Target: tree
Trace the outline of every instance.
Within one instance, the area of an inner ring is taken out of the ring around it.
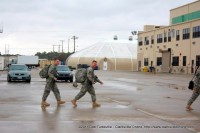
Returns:
[[[39,59],[43,59],[54,60],[52,59],[57,58],[63,63],[61,64],[65,64],[66,59],[73,53],[64,53],[52,52],[48,52],[48,53],[44,51],[45,52],[39,53],[41,52],[38,52],[34,55],[39,57]]]

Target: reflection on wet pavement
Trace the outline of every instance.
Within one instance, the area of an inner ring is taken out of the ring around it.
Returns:
[[[59,82],[57,83],[61,94],[62,99],[66,100],[66,104],[58,107],[52,91],[47,101],[51,104],[50,107],[42,108],[40,106],[42,94],[44,90],[45,80],[40,78],[37,70],[32,70],[33,76],[31,83],[19,82],[15,82],[7,83],[6,79],[6,73],[1,73],[0,78],[0,131],[3,133],[11,133],[15,132],[26,133],[56,133],[77,132],[88,133],[93,132],[97,133],[106,132],[114,132],[118,133],[125,132],[138,132],[181,133],[185,133],[200,132],[199,126],[200,122],[200,100],[195,101],[193,108],[196,110],[189,112],[185,111],[184,107],[188,99],[191,95],[191,91],[187,89],[187,84],[191,77],[192,76],[186,76],[163,74],[159,75],[145,74],[135,72],[112,72],[98,71],[96,72],[100,79],[104,80],[104,85],[95,84],[97,99],[101,106],[100,108],[92,108],[91,96],[87,93],[78,103],[78,108],[73,108],[70,101],[78,93],[81,86],[74,88],[71,83]]]

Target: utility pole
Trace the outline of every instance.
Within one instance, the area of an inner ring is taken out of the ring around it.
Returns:
[[[5,44],[5,55],[9,55],[9,44]]]
[[[1,26],[0,33],[3,33],[3,23]]]
[[[9,65],[9,44],[7,45],[6,43],[5,46],[5,65],[8,66]]]
[[[7,48],[6,47],[7,47],[5,43],[5,55],[6,55]]]
[[[58,45],[58,51],[60,54],[60,45]]]
[[[74,36],[72,38],[74,41],[74,54],[75,52],[75,40],[79,38],[75,36]]]
[[[3,23],[2,26],[0,30],[0,33],[3,33]],[[1,51],[0,54],[1,56]]]
[[[54,51],[54,46],[56,45],[52,45],[53,47],[53,53]]]
[[[63,44],[64,40],[60,40],[62,44],[62,54],[64,52],[63,49]]]
[[[69,54],[69,49],[70,39],[68,39],[68,52]]]
[[[53,52],[55,52],[55,51],[54,47],[57,46],[58,46],[58,52],[60,52],[60,46],[62,45],[52,45],[53,47]]]

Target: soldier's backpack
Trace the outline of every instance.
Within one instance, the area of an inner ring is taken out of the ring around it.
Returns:
[[[79,68],[81,69],[77,69],[75,73],[75,82],[78,83],[82,83],[86,80],[87,76],[87,69],[83,68]]]
[[[49,68],[51,65],[49,65],[45,66],[42,70],[40,70],[39,74],[41,78],[48,78],[48,74]]]

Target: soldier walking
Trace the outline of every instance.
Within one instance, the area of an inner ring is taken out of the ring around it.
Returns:
[[[46,84],[42,99],[41,106],[43,107],[50,106],[50,104],[46,102],[46,100],[48,96],[49,95],[51,90],[52,90],[54,94],[57,101],[57,103],[58,105],[66,103],[64,102],[66,101],[62,101],[60,97],[60,93],[57,86],[56,82],[57,80],[56,75],[57,77],[57,73],[56,69],[57,65],[59,65],[60,62],[58,58],[55,58],[54,60],[54,64],[49,67],[48,74],[48,78],[46,78]]]
[[[82,82],[82,87],[80,91],[75,97],[72,101],[71,101],[75,108],[76,106],[77,108],[77,102],[76,104],[77,100],[78,100],[83,97],[86,93],[87,91],[91,96],[92,102],[93,102],[92,106],[95,107],[100,107],[100,103],[99,105],[96,101],[96,97],[95,90],[93,86],[93,84],[97,83],[95,82],[100,82],[98,83],[103,84],[103,82],[99,80],[97,76],[94,73],[94,69],[95,69],[97,65],[97,61],[93,60],[92,63],[91,67],[87,68],[87,74],[86,78],[87,77],[85,81],[84,82],[83,84]]]
[[[187,104],[186,109],[189,111],[193,110],[193,108],[191,106],[195,100],[196,100],[200,93],[200,70],[199,68],[196,72],[194,83],[194,86],[193,93]]]

